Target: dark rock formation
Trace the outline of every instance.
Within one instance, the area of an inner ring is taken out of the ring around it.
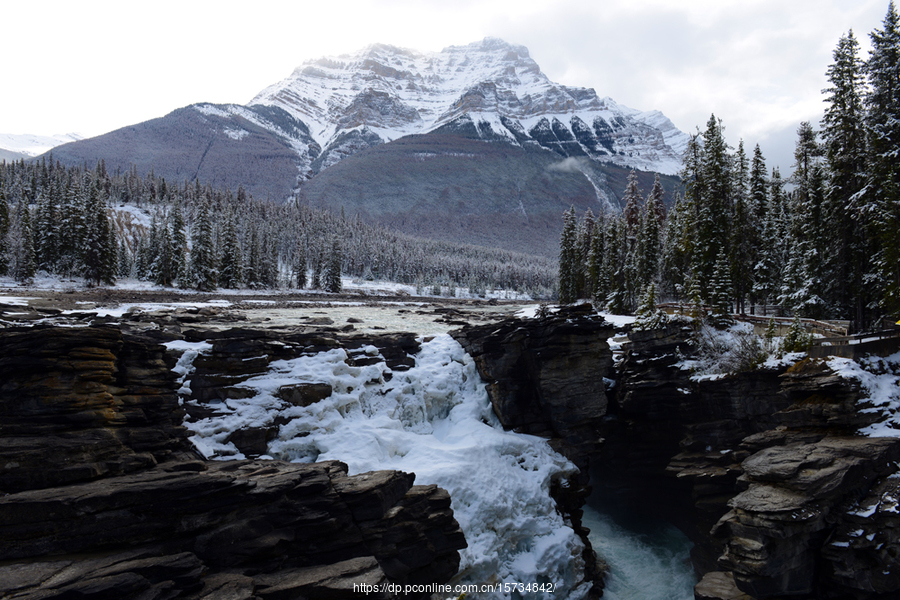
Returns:
[[[632,333],[620,370],[617,395],[602,430],[607,441],[597,459],[602,475],[629,492],[634,504],[670,518],[696,543],[691,557],[702,580],[694,591],[700,599],[825,598],[889,598],[900,592],[900,576],[893,574],[900,537],[896,508],[898,439],[859,437],[855,432],[878,416],[862,410],[860,384],[838,376],[822,361],[803,360],[789,368],[763,369],[711,378],[693,378],[678,363],[693,352],[690,330],[673,325],[664,330]]]
[[[495,413],[505,428],[550,438],[552,445],[586,473],[589,459],[602,441],[598,436],[599,424],[606,413],[607,403],[605,378],[612,373],[612,356],[607,340],[613,334],[613,327],[596,314],[588,304],[564,308],[552,316],[538,319],[510,319],[494,324],[465,327],[452,333],[474,359],[487,388]]]
[[[79,329],[35,327],[5,329],[0,339],[0,493],[55,486],[146,469],[187,449],[175,385],[174,362],[166,354],[165,348],[137,337],[125,337],[114,328]]]
[[[465,541],[451,510],[449,494],[435,486],[414,486],[414,475],[385,470],[350,477],[343,463],[290,464],[277,461],[204,462],[196,460],[185,439],[171,361],[159,344],[106,327],[69,329],[37,328],[0,331],[0,408],[3,418],[0,424],[0,597],[25,599],[74,598],[159,599],[248,599],[390,597],[388,593],[365,591],[360,585],[394,584],[398,585],[445,582],[456,573]]]
[[[605,378],[612,373],[612,355],[607,341],[613,332],[613,327],[596,314],[589,304],[562,308],[552,316],[533,319],[510,319],[494,324],[465,327],[452,333],[475,361],[481,376],[485,380],[494,411],[505,428],[548,438],[551,446],[579,466],[580,475],[566,486],[554,486],[551,492],[559,508],[570,520],[585,544],[586,579],[595,581],[594,594],[602,594],[602,569],[587,538],[588,531],[581,526],[582,508],[589,493],[588,483],[590,458],[602,442],[598,435],[601,421],[606,413],[607,403]]]
[[[822,589],[819,571],[823,570],[821,551],[835,546],[826,544],[826,540],[843,515],[835,514],[843,503],[857,498],[859,489],[868,489],[877,478],[894,473],[900,454],[900,440],[892,438],[828,437],[813,443],[803,441],[763,449],[742,462],[742,480],[750,486],[730,500],[731,511],[723,517],[715,531],[727,539],[725,554],[719,560],[720,565],[732,570],[739,588],[757,598],[815,594],[819,598],[839,593],[833,587]],[[851,589],[858,588],[856,582],[845,577],[843,583]],[[900,581],[895,575],[886,579],[893,580],[895,592]]]

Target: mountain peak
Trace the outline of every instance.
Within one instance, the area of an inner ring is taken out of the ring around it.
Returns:
[[[263,90],[250,103],[281,108],[309,126],[310,133],[324,152],[315,171],[373,143],[442,129],[462,118],[474,129],[492,138],[498,136],[516,145],[535,144],[563,153],[579,151],[598,160],[671,174],[678,170],[686,136],[672,127],[662,114],[644,112],[620,106],[610,99],[601,100],[593,89],[565,86],[551,82],[525,48],[492,36],[461,46],[449,46],[438,52],[423,52],[382,43],[373,44],[354,53],[311,60],[300,66],[286,79]],[[560,123],[546,133],[541,122]],[[345,144],[352,140],[352,148],[337,149],[336,143]],[[529,133],[535,128],[540,141]]]

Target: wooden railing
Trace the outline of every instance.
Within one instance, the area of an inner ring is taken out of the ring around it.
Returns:
[[[814,338],[809,353],[810,358],[822,358],[828,356],[837,356],[854,359],[858,359],[867,354],[873,354],[884,356],[900,351],[900,328],[891,328],[875,332],[865,333],[849,336],[845,336],[826,338]]]

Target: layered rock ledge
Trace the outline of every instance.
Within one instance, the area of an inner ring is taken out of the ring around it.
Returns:
[[[0,330],[0,597],[27,599],[70,598],[164,599],[173,598],[247,599],[389,597],[365,592],[353,585],[443,583],[456,573],[465,540],[453,515],[448,494],[435,486],[415,486],[413,474],[385,471],[348,476],[346,465],[336,461],[303,465],[272,461],[205,462],[197,459],[185,438],[172,360],[151,336],[126,335],[113,327],[61,328],[38,327]]]
[[[878,419],[878,413],[867,410],[859,383],[838,375],[824,361],[804,360],[792,365],[707,378],[693,378],[680,364],[694,352],[690,329],[674,325],[662,330],[632,333],[620,371],[618,393],[609,406],[613,418],[603,424],[607,442],[597,459],[609,476],[632,493],[635,503],[667,516],[695,542],[692,559],[701,580],[694,592],[700,600],[825,599],[883,600],[900,594],[900,571],[896,567],[900,538],[900,522],[897,518],[899,439],[863,437],[856,432]]]

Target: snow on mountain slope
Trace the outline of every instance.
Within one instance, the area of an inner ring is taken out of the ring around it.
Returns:
[[[83,139],[83,136],[74,133],[53,135],[54,136],[43,136],[28,134],[4,134],[0,133],[0,149],[8,150],[14,152],[31,156],[37,156],[46,152],[59,145]]]
[[[449,47],[437,53],[424,53],[382,44],[372,45],[354,54],[320,58],[302,64],[288,78],[263,90],[249,104],[280,107],[309,126],[311,134],[323,151],[317,171],[358,150],[407,135],[472,124],[479,137],[505,140],[518,145],[538,145],[566,156],[586,156],[599,161],[670,174],[677,173],[688,138],[659,111],[642,112],[619,105],[609,98],[600,99],[593,89],[563,86],[549,81],[523,46],[511,45],[494,37],[467,45]]]

